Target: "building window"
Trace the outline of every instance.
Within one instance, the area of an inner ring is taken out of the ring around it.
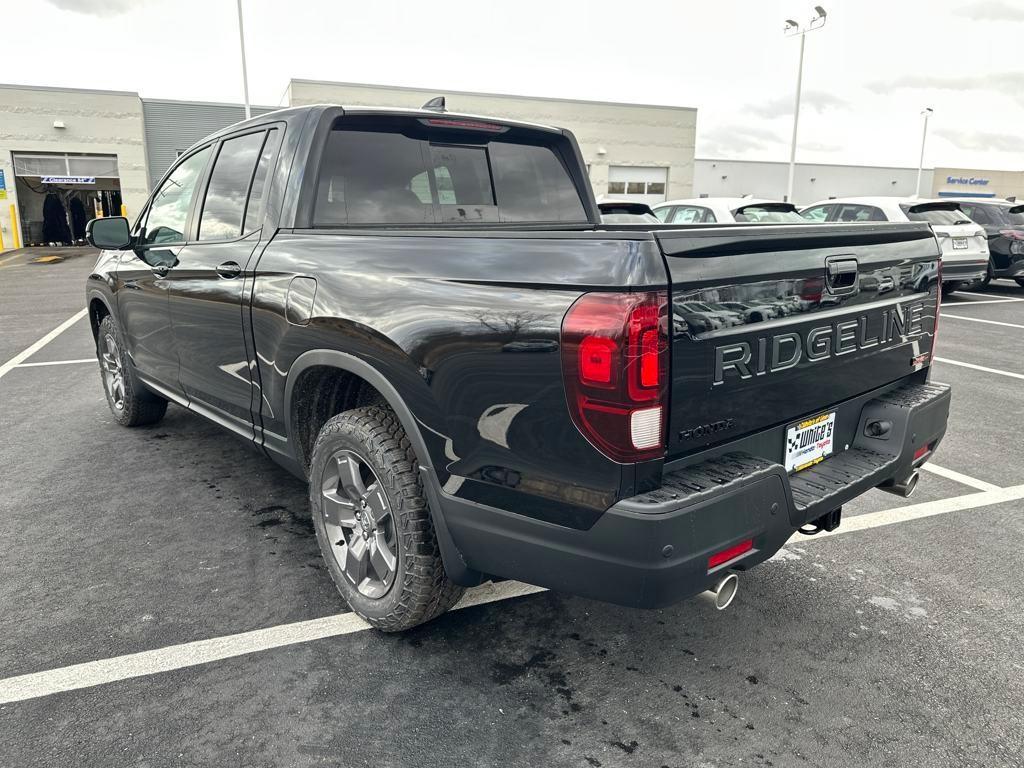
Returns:
[[[622,196],[635,200],[653,204],[664,200],[666,193],[668,169],[663,167],[609,166],[608,194]]]

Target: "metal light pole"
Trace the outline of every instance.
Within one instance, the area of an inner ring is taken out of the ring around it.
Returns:
[[[245,116],[248,120],[251,116],[251,111],[249,97],[245,48],[243,19],[242,4],[242,0],[237,0],[238,25],[241,55],[242,70],[245,110]]]
[[[920,113],[923,117],[923,127],[919,165],[915,190],[915,196],[919,198],[921,193],[921,184],[923,172],[923,165],[927,135],[929,118],[933,112],[933,108],[927,107]]]
[[[795,171],[795,164],[802,85],[802,72],[803,68],[806,32],[821,28],[825,24],[827,13],[821,6],[815,6],[815,16],[811,18],[806,27],[802,27],[795,21],[787,18],[783,32],[788,36],[800,35],[800,48],[791,145],[788,174],[787,189],[785,200],[792,203]]]

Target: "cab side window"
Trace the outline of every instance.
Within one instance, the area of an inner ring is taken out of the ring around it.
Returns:
[[[262,215],[268,184],[268,180],[272,170],[282,136],[282,131],[273,127],[267,134],[253,180],[247,204],[242,233],[247,234],[254,231],[262,226]]]
[[[204,172],[210,153],[210,147],[206,147],[188,157],[174,170],[157,191],[151,201],[141,244],[145,246],[179,244],[186,240],[186,224],[191,203],[198,183]]]
[[[260,161],[267,135],[265,130],[229,139],[222,143],[213,168],[203,204],[198,237],[200,241],[235,239],[242,234],[247,202],[251,188],[257,192],[254,182],[257,166]],[[257,197],[253,202],[255,209],[259,208],[259,197],[265,184],[266,172],[265,167]]]

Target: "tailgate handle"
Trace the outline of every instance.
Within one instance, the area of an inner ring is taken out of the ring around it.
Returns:
[[[830,257],[826,262],[826,284],[832,294],[845,294],[853,292],[857,288],[858,266],[856,259],[844,257],[836,258]]]

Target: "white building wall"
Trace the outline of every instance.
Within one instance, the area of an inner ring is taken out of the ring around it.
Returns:
[[[148,187],[141,101],[137,93],[0,85],[0,166],[5,172],[8,199],[0,201],[0,219],[5,247],[10,248],[13,243],[9,210],[11,203],[17,204],[12,152],[38,152],[112,154],[117,155],[122,199],[130,217],[138,213],[148,196]],[[64,121],[66,128],[54,128],[54,120]]]
[[[607,193],[609,166],[631,166],[662,167],[668,169],[667,197],[690,197],[693,187],[696,110],[691,108],[625,104],[432,90],[301,80],[291,80],[288,99],[292,106],[326,103],[366,106],[419,107],[433,97],[444,94],[448,111],[509,118],[571,129],[578,141],[585,161],[589,166],[591,181],[597,196]]]
[[[795,168],[794,187],[794,204],[804,205],[832,197],[865,196],[912,196],[916,192],[917,168],[879,167],[798,163]],[[705,195],[711,197],[750,195],[756,197],[782,200],[786,192],[788,173],[788,163],[713,159],[696,159],[695,163],[694,182],[694,196]],[[922,174],[921,196],[930,196],[933,185],[933,170],[925,169]]]
[[[997,198],[1014,197],[1018,200],[1024,200],[1024,171],[1008,171],[937,167],[934,174],[932,196],[989,196]]]

